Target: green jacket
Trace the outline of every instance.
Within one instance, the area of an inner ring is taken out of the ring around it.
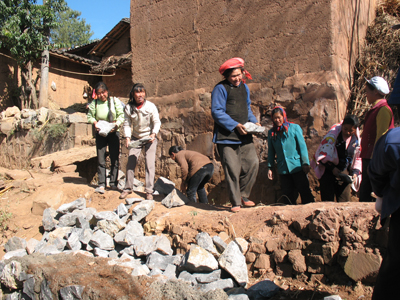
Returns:
[[[278,174],[292,174],[298,172],[302,169],[302,165],[309,165],[309,160],[307,148],[303,135],[302,129],[299,125],[291,123],[289,127],[289,130],[281,135],[277,134],[275,140],[272,136],[272,129],[268,131],[268,168],[271,169],[275,164],[275,155],[277,166]]]
[[[89,110],[87,114],[88,123],[92,124],[96,121],[102,120],[109,121],[107,117],[109,112],[108,103],[111,100],[114,104],[114,108],[111,104],[111,111],[113,115],[114,119],[119,128],[124,121],[124,116],[123,107],[119,99],[114,97],[110,97],[110,99],[104,102],[97,99],[92,101],[89,106]]]

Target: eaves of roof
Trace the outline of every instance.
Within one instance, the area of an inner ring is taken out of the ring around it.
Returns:
[[[51,50],[49,51],[50,55],[63,59],[76,62],[82,64],[90,66],[98,65],[100,63],[99,62],[85,58],[82,57],[77,55],[68,53],[60,50]]]
[[[107,33],[105,37],[95,46],[93,48],[89,53],[91,55],[101,56],[100,57],[104,56],[108,49],[110,49],[115,43],[119,41],[119,40],[130,27],[130,22],[129,18],[123,18],[111,31]]]

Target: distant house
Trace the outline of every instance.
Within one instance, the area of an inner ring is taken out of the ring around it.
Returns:
[[[49,87],[50,108],[67,108],[75,104],[90,102],[90,92],[97,82],[104,81],[110,90],[110,94],[115,96],[126,102],[132,83],[131,67],[130,36],[130,23],[128,18],[124,18],[101,40],[67,50],[50,50]],[[15,97],[17,89],[19,85],[18,67],[15,61],[10,57],[9,52],[5,49],[0,49],[0,107],[4,109],[5,107],[16,105]],[[40,68],[39,62],[35,62],[33,72],[34,76]]]

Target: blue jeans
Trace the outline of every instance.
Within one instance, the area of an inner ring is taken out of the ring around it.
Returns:
[[[199,198],[199,202],[202,203],[208,203],[207,195],[204,186],[212,177],[214,169],[213,165],[214,164],[210,163],[206,165],[205,165],[201,168],[189,179],[187,191],[186,192],[188,197],[190,201],[196,202],[196,191]]]

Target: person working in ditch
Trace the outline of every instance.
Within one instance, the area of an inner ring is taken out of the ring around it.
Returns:
[[[200,202],[201,203],[208,204],[207,194],[204,185],[212,178],[214,167],[212,163],[208,157],[196,151],[185,150],[179,146],[172,146],[169,150],[170,158],[177,162],[181,169],[182,177],[181,191],[186,193],[189,200],[196,203],[196,191]]]
[[[369,176],[373,191],[377,197],[376,206],[377,210],[381,212],[381,223],[384,224],[386,218],[391,215],[389,226],[389,234],[387,248],[378,274],[373,293],[372,300],[381,300],[379,299],[392,300],[399,299],[398,284],[400,276],[400,258],[399,254],[400,250],[400,127],[388,130],[388,133],[381,137],[376,144],[372,158],[369,164]]]
[[[249,121],[258,125],[260,125],[251,110],[250,92],[248,87],[243,81],[243,75],[250,79],[250,75],[244,68],[244,60],[236,57],[229,60],[222,64],[218,71],[225,78],[215,86],[212,92],[212,101],[211,108],[212,116],[215,122],[214,127],[213,142],[217,144],[217,148],[225,174],[225,180],[227,184],[229,193],[229,198],[232,205],[231,212],[238,212],[242,204],[245,206],[255,206],[254,202],[248,199],[257,177],[259,163],[253,140],[252,134],[248,134],[245,129],[244,124]]]

